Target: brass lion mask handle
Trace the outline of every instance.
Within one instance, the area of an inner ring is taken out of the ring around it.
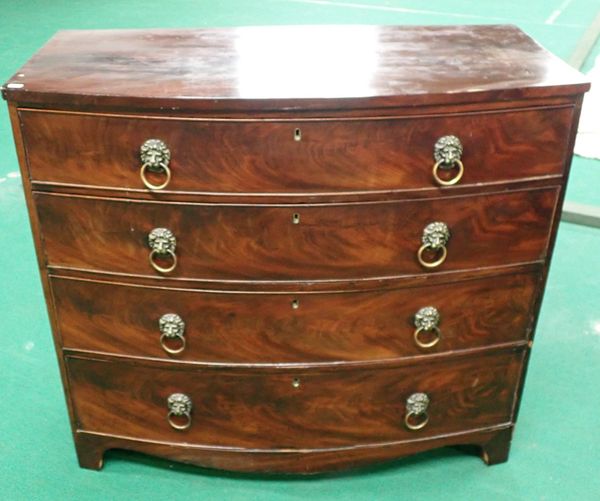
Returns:
[[[424,267],[429,269],[438,267],[446,260],[447,254],[447,245],[451,235],[448,226],[442,222],[432,222],[425,227],[422,234],[422,244],[417,253],[417,257],[420,264]],[[437,254],[437,258],[432,261],[425,260],[425,252],[429,250],[435,251]]]
[[[185,330],[185,323],[181,317],[174,313],[168,313],[161,316],[159,320],[159,329],[161,334],[159,341],[164,351],[170,354],[178,354],[184,351],[186,347]],[[177,343],[175,347],[173,347],[173,343]]]
[[[177,257],[175,253],[176,247],[176,239],[173,233],[168,228],[155,228],[148,234],[148,243],[151,250],[149,257],[149,261],[152,267],[157,271],[164,274],[173,271],[177,265]],[[172,264],[165,267],[157,263],[156,259],[159,257],[170,257]]]
[[[434,157],[435,161],[432,172],[434,178],[437,183],[442,186],[450,186],[458,183],[464,174],[464,166],[461,160],[463,149],[462,143],[458,137],[453,135],[447,135],[439,138],[434,146]],[[444,180],[439,175],[439,170],[454,170],[457,169],[454,176],[449,179]]]
[[[427,411],[430,400],[427,394],[423,393],[413,393],[406,401],[406,412],[404,422],[407,428],[412,431],[416,431],[425,427],[429,423],[429,418]]]
[[[186,430],[191,426],[192,420],[191,414],[192,412],[192,401],[190,397],[182,393],[172,393],[167,399],[167,405],[168,409],[167,420],[171,427],[177,430]],[[178,422],[182,419],[183,417],[183,422]]]
[[[418,310],[414,317],[415,330],[413,335],[415,343],[421,348],[425,349],[430,348],[438,344],[441,338],[441,332],[439,328],[440,319],[440,315],[437,309],[432,306],[427,306]],[[434,336],[430,341],[423,340],[422,335],[428,332],[433,332]]]
[[[144,185],[151,190],[160,190],[165,188],[169,183],[171,179],[171,172],[169,165],[171,155],[170,151],[165,143],[158,139],[149,139],[144,142],[140,148],[140,157],[142,164],[140,171],[140,177]],[[163,183],[157,185],[150,182],[147,177],[148,171],[158,173],[164,173],[165,177]]]

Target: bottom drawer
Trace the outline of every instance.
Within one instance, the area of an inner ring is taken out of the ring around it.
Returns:
[[[255,369],[241,368],[198,368],[185,364],[141,363],[67,356],[66,359],[76,419],[80,430],[141,439],[219,446],[268,449],[315,448],[383,443],[427,437],[497,425],[511,421],[514,396],[523,356],[522,350],[491,355],[400,367],[359,368],[346,365],[340,367]],[[406,425],[408,398],[417,393],[426,394],[429,401],[426,411],[415,405],[407,423],[415,428],[426,423],[420,430],[409,430]],[[174,394],[184,394],[190,399],[192,407],[187,414],[184,402],[169,409],[168,398]],[[188,427],[184,430],[175,430],[168,421],[169,416],[175,426]]]

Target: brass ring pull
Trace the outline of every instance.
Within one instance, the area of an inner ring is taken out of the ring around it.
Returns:
[[[162,347],[167,353],[172,354],[178,354],[184,351],[186,347],[186,342],[185,337],[179,335],[172,337],[166,335],[165,333],[160,336],[160,343]],[[165,342],[166,339],[179,339],[180,343],[179,347],[175,349],[170,348]]]
[[[408,429],[412,431],[416,431],[422,429],[427,425],[429,421],[429,417],[426,412],[419,414],[412,412],[408,412],[405,417],[405,424]],[[420,416],[424,418],[416,424],[411,424],[411,418]]]
[[[177,424],[173,419],[174,416],[179,416],[179,414],[175,414],[173,411],[169,411],[169,412],[167,416],[168,421],[171,427],[177,430],[184,430],[188,429],[191,425],[192,421],[191,416],[190,414],[184,414],[182,415],[186,417],[186,422],[183,424]]]
[[[171,250],[167,250],[164,254],[154,249],[153,249],[149,256],[149,261],[152,267],[157,271],[164,274],[172,272],[176,268],[177,264],[177,257],[175,253]],[[172,264],[167,267],[163,267],[156,263],[155,258],[157,256],[164,256],[165,254],[170,256],[172,260]]]
[[[439,177],[438,171],[440,167],[444,162],[443,161],[439,161],[434,164],[432,173],[435,180],[439,185],[446,186],[450,186],[454,185],[458,183],[462,177],[464,173],[464,166],[461,160],[456,159],[454,162],[458,167],[458,171],[456,175],[450,179],[444,180]]]
[[[432,222],[424,228],[421,240],[422,244],[417,253],[418,262],[424,267],[430,269],[438,267],[446,260],[447,254],[447,250],[446,246],[450,237],[450,232],[447,225],[442,222]],[[424,253],[427,250],[433,250],[438,252],[438,256],[436,260],[430,261],[425,260]]]
[[[176,239],[174,235],[169,229],[163,228],[155,228],[148,234],[148,243],[151,250],[149,257],[149,262],[154,269],[160,273],[164,274],[169,273],[175,269],[177,265],[177,257],[175,253],[176,247]],[[157,256],[170,256],[172,263],[171,265],[166,267],[162,266],[155,261]]]
[[[423,393],[414,393],[407,398],[406,405],[406,412],[404,420],[405,426],[412,431],[416,431],[425,427],[429,421],[429,417],[427,410],[430,400],[427,394]],[[420,418],[418,422],[414,423],[413,424],[414,418]]]
[[[169,396],[167,400],[168,411],[167,420],[171,427],[176,430],[186,430],[191,426],[192,422],[191,412],[192,410],[192,401],[187,395],[180,393],[174,393]],[[185,421],[181,424],[174,420],[178,417],[184,417]]]
[[[161,190],[165,188],[169,183],[171,179],[171,170],[166,164],[162,163],[160,165],[163,171],[166,175],[165,181],[157,186],[153,184],[147,179],[146,174],[147,168],[148,170],[150,166],[149,162],[142,165],[140,172],[140,176],[142,181],[147,188],[151,190]]]
[[[435,162],[433,166],[432,172],[435,182],[442,186],[450,186],[458,183],[464,174],[464,166],[461,160],[461,156],[463,152],[463,147],[459,138],[453,135],[447,135],[441,137],[435,142],[433,155]],[[446,170],[454,169],[458,165],[458,171],[455,176],[447,180],[442,179],[439,175],[439,169]]]
[[[414,340],[417,345],[421,348],[430,348],[436,345],[440,341],[441,337],[441,332],[438,327],[434,327],[428,330],[427,330],[422,327],[418,327],[414,332]],[[435,332],[435,338],[429,342],[423,342],[420,338],[420,334],[423,332]]]
[[[149,139],[144,142],[140,148],[140,157],[142,164],[140,171],[140,177],[144,185],[151,190],[160,190],[165,188],[169,183],[171,179],[171,171],[168,165],[171,157],[170,151],[165,143],[158,139]],[[150,182],[147,178],[147,171],[166,174],[166,178],[163,183],[156,185]]]
[[[441,332],[439,328],[440,315],[437,309],[432,306],[427,306],[418,310],[414,317],[414,324],[416,328],[413,335],[415,343],[421,348],[425,349],[430,348],[438,344],[441,339]],[[423,341],[420,335],[424,332],[432,332],[436,335],[431,341],[427,342]]]
[[[186,347],[186,340],[184,335],[185,329],[185,324],[182,318],[178,315],[174,313],[168,313],[161,316],[159,320],[159,329],[161,333],[159,340],[160,343],[165,352],[175,355],[184,351]],[[168,340],[174,340],[178,340],[178,348],[172,348],[167,344]]]
[[[439,258],[433,261],[426,261],[423,257],[423,253],[427,250],[433,248],[428,244],[423,244],[419,249],[417,256],[419,262],[423,267],[430,268],[435,268],[441,265],[445,260],[447,256],[447,250],[445,246],[439,247],[441,254]]]

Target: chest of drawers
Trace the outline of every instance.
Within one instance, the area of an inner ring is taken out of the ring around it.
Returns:
[[[245,471],[308,473],[354,467],[448,445],[474,445],[488,465],[506,461],[564,194],[582,96],[589,86],[580,75],[511,26],[427,27],[320,26],[187,30],[70,31],[59,33],[2,88],[8,102],[46,298],[79,461],[83,467],[100,469],[106,449],[122,448],[208,467]]]

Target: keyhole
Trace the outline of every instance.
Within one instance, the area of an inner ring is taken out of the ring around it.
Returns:
[[[299,213],[294,213],[292,217],[292,220],[293,224],[299,224],[300,222],[300,217]]]
[[[291,305],[293,309],[298,309],[300,305],[300,304],[298,299],[295,299],[291,301]]]
[[[301,129],[300,128],[296,128],[294,131],[294,140],[297,141],[301,141],[302,137]]]
[[[292,382],[292,386],[295,388],[299,388],[301,384],[299,378],[294,378]]]

